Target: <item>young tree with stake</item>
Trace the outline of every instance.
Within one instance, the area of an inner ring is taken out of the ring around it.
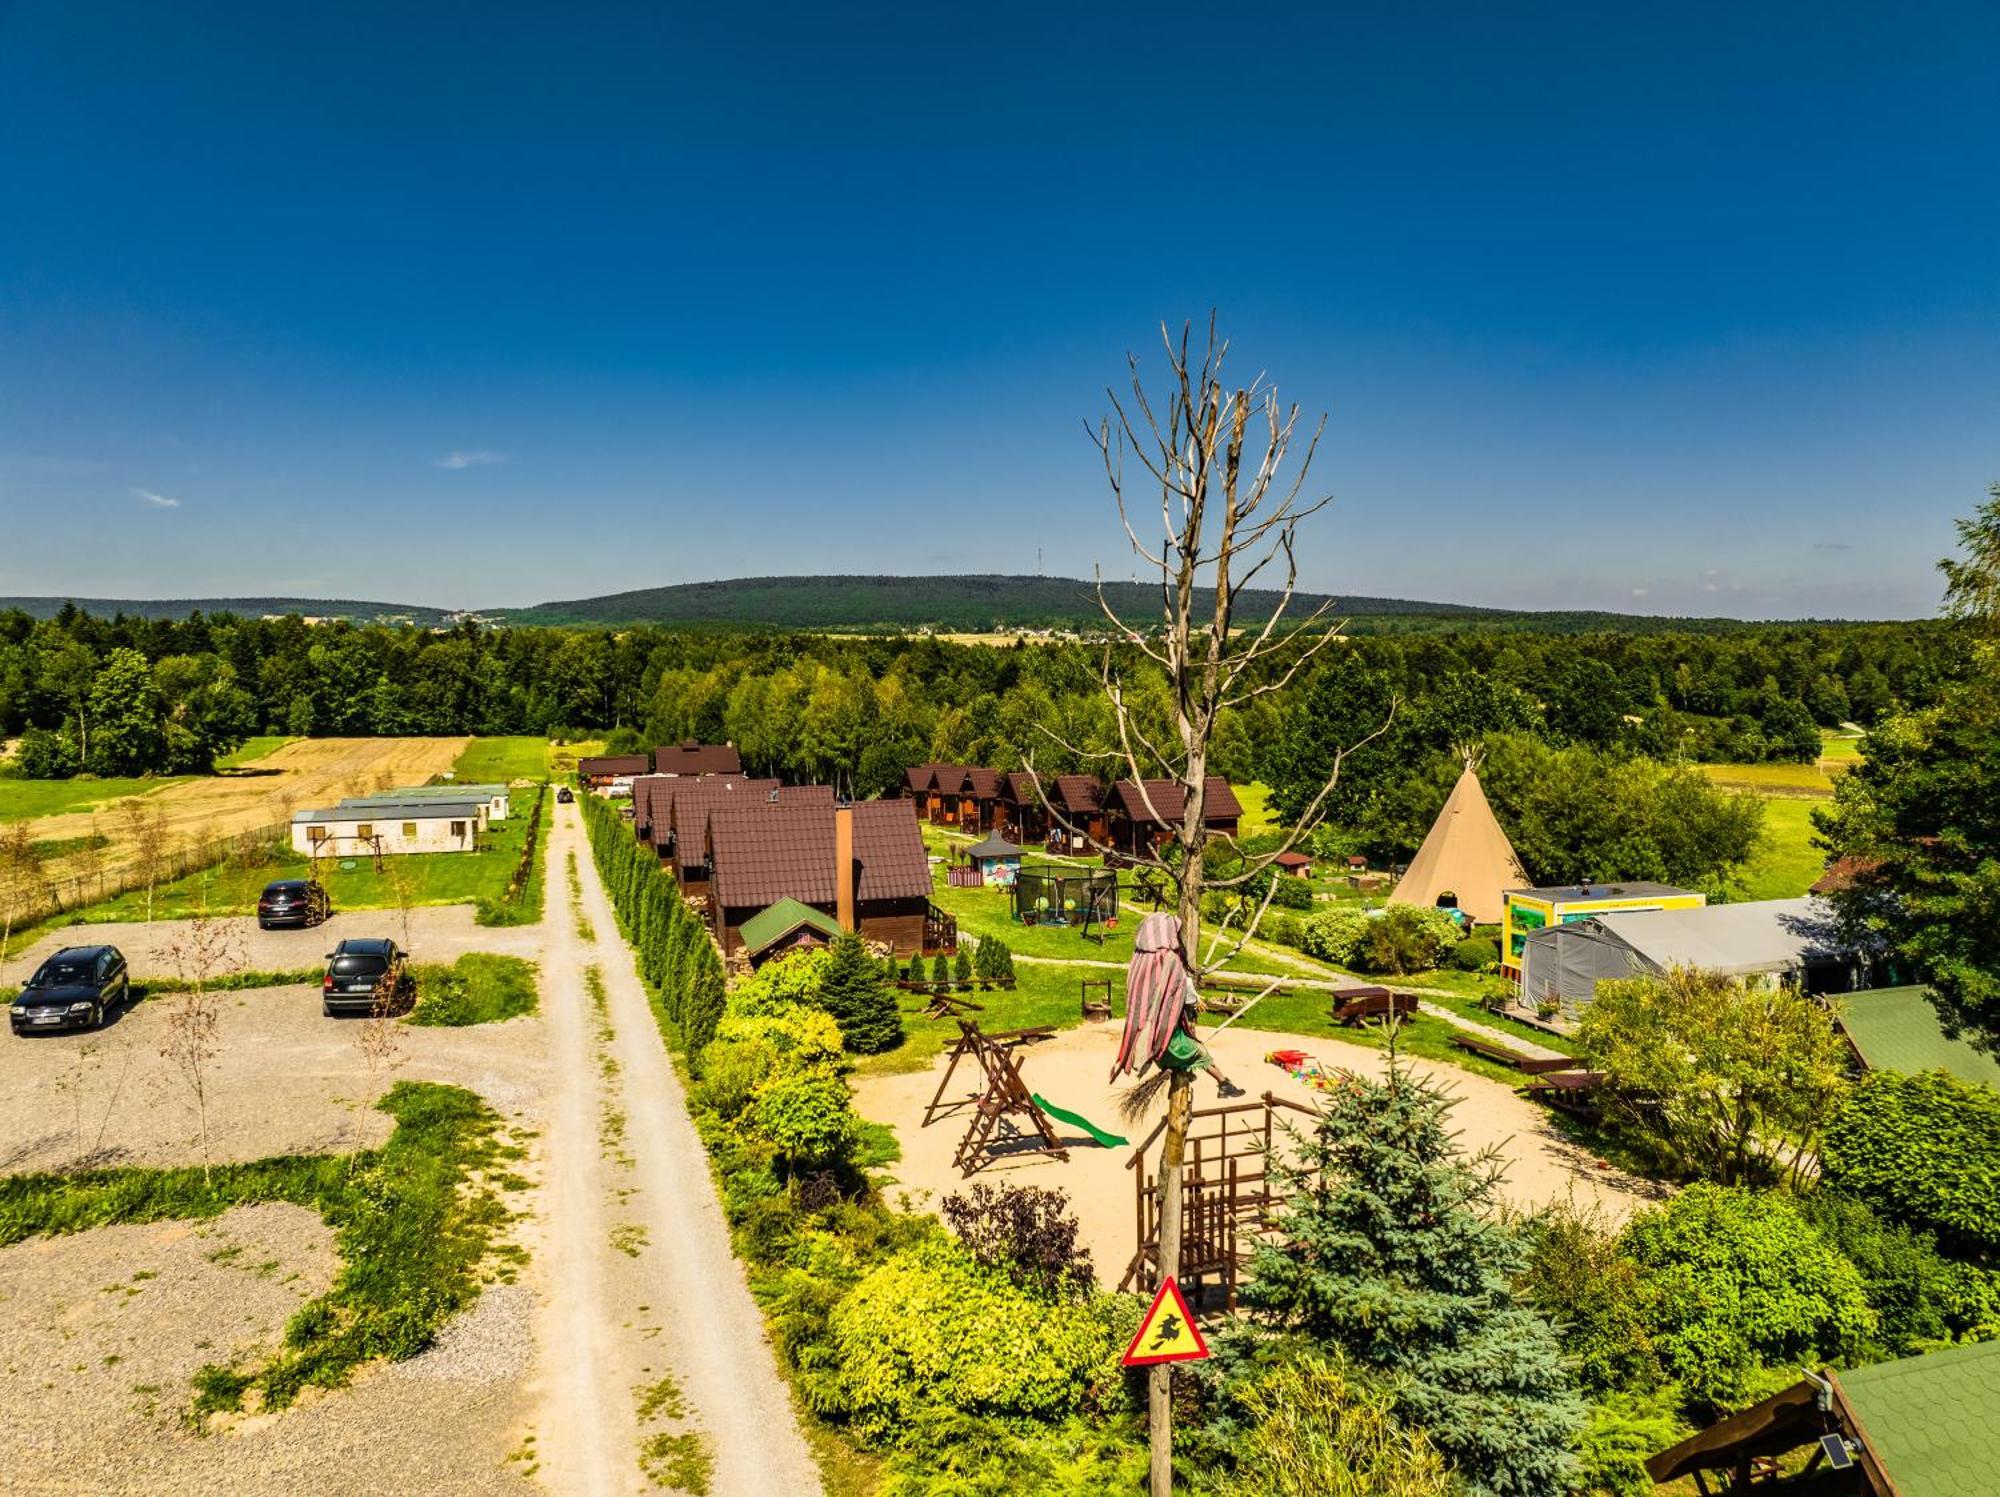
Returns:
[[[1331,503],[1331,495],[1307,498],[1304,488],[1325,420],[1307,436],[1291,477],[1283,476],[1298,429],[1300,407],[1282,405],[1263,376],[1231,389],[1222,378],[1227,347],[1211,314],[1204,345],[1194,346],[1190,323],[1177,339],[1162,325],[1169,385],[1163,409],[1147,393],[1133,356],[1130,404],[1109,392],[1112,413],[1092,431],[1131,550],[1160,581],[1158,620],[1127,620],[1111,608],[1098,571],[1098,601],[1117,644],[1105,651],[1100,680],[1115,725],[1118,748],[1101,754],[1048,734],[1073,761],[1102,763],[1133,782],[1149,814],[1171,833],[1165,847],[1120,852],[1075,823],[1051,799],[1031,755],[1026,770],[1051,821],[1101,853],[1118,853],[1169,893],[1179,920],[1180,960],[1191,981],[1226,964],[1258,930],[1276,880],[1232,935],[1226,924],[1202,954],[1199,910],[1204,891],[1255,882],[1317,824],[1346,754],[1388,728],[1387,720],[1336,754],[1326,780],[1276,846],[1251,856],[1206,825],[1206,790],[1213,742],[1220,719],[1284,689],[1338,634],[1328,600],[1301,618],[1287,617],[1296,589],[1298,527]],[[1191,1109],[1192,1072],[1176,1068],[1142,1083],[1133,1100],[1143,1108],[1164,1084],[1168,1112],[1159,1168],[1161,1277],[1178,1276],[1182,1233],[1182,1170]],[[1171,1368],[1163,1365],[1151,1370],[1149,1409],[1153,1497],[1171,1492]],[[1244,591],[1278,563],[1284,573],[1269,614],[1237,624]],[[1145,783],[1160,768],[1178,789],[1181,814],[1169,823]],[[1212,878],[1207,868],[1209,845],[1219,837],[1235,855],[1228,875]],[[1143,702],[1159,679],[1164,681],[1169,727],[1162,731]],[[1158,530],[1137,516],[1139,488],[1158,489]],[[1128,456],[1144,471],[1127,481]]]

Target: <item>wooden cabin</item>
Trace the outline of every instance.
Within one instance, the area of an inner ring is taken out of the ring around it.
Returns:
[[[1042,792],[1053,795],[1055,788],[1053,779],[1043,778],[1040,793],[1036,786],[1036,777],[1022,770],[1001,775],[996,810],[997,821],[994,829],[1011,839],[1023,843],[1039,843],[1047,836],[1050,823]]]
[[[765,800],[750,798],[714,808],[709,817],[710,882],[708,904],[710,926],[727,959],[746,948],[744,927],[773,905],[787,899],[834,918],[842,930],[853,930],[903,957],[956,950],[956,923],[931,904],[932,876],[919,828],[896,800],[836,805],[827,787],[799,787],[827,793],[822,797],[792,793]]]
[[[645,754],[586,756],[578,759],[577,772],[581,785],[601,793],[624,792],[636,777],[650,774],[652,769],[650,758]]]
[[[970,833],[982,833],[994,829],[998,819],[1002,777],[998,771],[972,766],[940,764],[933,766],[927,803],[928,820],[934,825],[955,827]]]
[[[781,787],[776,779],[750,780],[738,777],[676,779],[670,789],[655,788],[652,793],[655,807],[666,801],[669,809],[663,824],[656,809],[653,827],[654,843],[664,864],[673,872],[684,898],[698,906],[708,895],[711,875],[708,838],[712,814],[727,806],[762,803],[780,793]]]
[[[741,775],[743,771],[740,753],[732,744],[711,745],[690,739],[675,745],[657,747],[653,753],[653,766],[655,774],[679,777],[719,775]]]
[[[1045,845],[1049,851],[1078,856],[1097,854],[1109,835],[1109,825],[1102,786],[1094,776],[1083,774],[1063,774],[1044,781],[1049,806],[1057,814],[1048,816],[1044,834]]]
[[[1143,781],[1121,780],[1114,785],[1105,803],[1109,828],[1107,840],[1119,856],[1129,858],[1159,852],[1179,824],[1186,806],[1183,788],[1177,780],[1161,779]],[[1242,810],[1233,790],[1222,776],[1207,776],[1204,782],[1203,820],[1210,833],[1233,836],[1238,831]]]

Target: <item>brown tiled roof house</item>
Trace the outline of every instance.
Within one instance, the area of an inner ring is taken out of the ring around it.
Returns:
[[[596,786],[608,784],[615,780],[650,774],[652,767],[649,756],[642,754],[586,756],[578,760],[578,775],[585,784]]]
[[[939,923],[930,907],[932,876],[919,829],[905,807],[893,800],[835,806],[830,789],[822,786],[781,793],[777,798],[718,805],[709,816],[709,844],[713,870],[709,901],[711,926],[727,957],[743,947],[742,926],[772,904],[787,898],[834,916],[843,925],[904,955],[926,950]]]
[[[657,774],[672,776],[742,775],[741,753],[731,744],[709,745],[690,739],[679,744],[656,748],[653,755],[654,769]]]
[[[1177,780],[1149,779],[1144,781],[1118,780],[1107,797],[1108,842],[1121,853],[1129,855],[1153,851],[1185,813],[1186,803],[1182,787]],[[1204,780],[1203,822],[1211,831],[1235,835],[1242,812],[1238,798],[1224,777],[1208,776]]]

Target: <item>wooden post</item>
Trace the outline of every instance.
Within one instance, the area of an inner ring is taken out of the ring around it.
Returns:
[[[1178,1275],[1181,1255],[1184,1158],[1191,1117],[1192,1074],[1186,1070],[1171,1073],[1166,1123],[1158,1175],[1160,1203],[1158,1284]],[[1149,1382],[1150,1489],[1153,1497],[1172,1497],[1172,1365],[1163,1364],[1152,1367]]]

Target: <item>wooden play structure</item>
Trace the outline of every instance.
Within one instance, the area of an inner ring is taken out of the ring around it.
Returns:
[[[1312,1109],[1266,1092],[1258,1100],[1204,1109],[1192,1112],[1184,1166],[1182,1243],[1179,1282],[1194,1293],[1218,1290],[1228,1311],[1235,1311],[1240,1280],[1255,1242],[1268,1231],[1283,1196],[1267,1165],[1274,1147],[1283,1146],[1278,1126],[1281,1109],[1313,1120]],[[1143,1289],[1157,1280],[1160,1200],[1156,1154],[1165,1126],[1164,1118],[1138,1145],[1125,1165],[1134,1175],[1137,1248],[1117,1288]]]
[[[1021,1046],[1053,1036],[1055,1029],[1049,1025],[985,1035],[973,1020],[959,1019],[960,1038],[954,1045],[940,1085],[924,1115],[922,1126],[970,1106],[971,1120],[954,1156],[954,1164],[966,1178],[1000,1157],[1021,1153],[1046,1153],[1067,1162],[1069,1152],[1061,1143],[1046,1112],[1022,1080],[1016,1055]],[[969,1055],[978,1063],[983,1077],[980,1089],[947,1102],[945,1097],[959,1063]]]

